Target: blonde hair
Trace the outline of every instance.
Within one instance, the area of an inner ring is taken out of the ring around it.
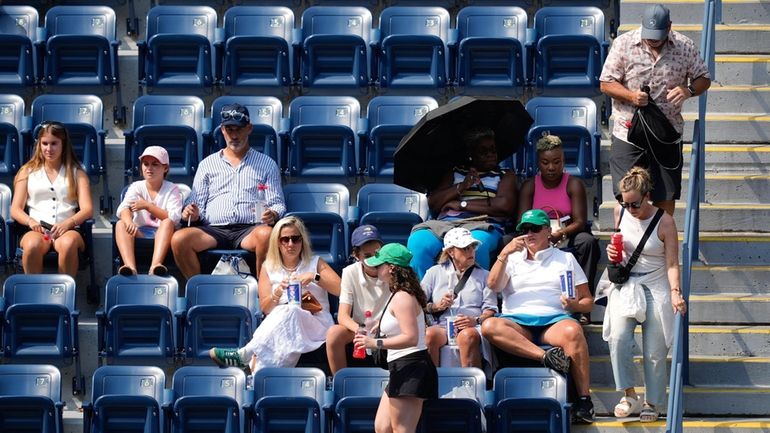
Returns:
[[[294,216],[289,216],[281,219],[276,223],[271,232],[269,239],[269,244],[264,263],[264,266],[270,271],[276,271],[282,267],[282,258],[280,250],[280,238],[282,229],[286,227],[295,227],[302,238],[302,249],[300,255],[300,261],[306,263],[310,261],[313,254],[308,232],[302,220]]]
[[[62,140],[62,151],[61,156],[62,164],[65,169],[65,177],[68,187],[68,191],[67,198],[71,200],[77,200],[77,180],[75,175],[78,171],[82,170],[81,165],[74,151],[67,129],[61,122],[48,122],[42,123],[37,135],[35,143],[34,152],[31,159],[20,168],[14,180],[14,185],[19,182],[27,179],[30,173],[38,170],[43,167],[45,161],[42,153],[40,141],[44,134],[49,134]]]
[[[639,192],[643,197],[651,191],[653,186],[649,172],[645,169],[637,166],[630,169],[623,178],[619,181],[618,186],[621,193],[625,193],[635,191]]]
[[[562,147],[562,141],[558,136],[545,133],[536,143],[536,150],[538,153],[546,151],[555,150],[560,150]]]

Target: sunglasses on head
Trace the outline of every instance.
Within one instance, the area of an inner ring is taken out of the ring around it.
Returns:
[[[638,209],[641,208],[643,199],[641,199],[635,202],[630,202],[620,201],[620,204],[622,208],[626,209],[630,208],[634,209]]]
[[[63,129],[67,130],[64,124],[58,121],[45,121],[38,126],[41,128],[48,128]]]
[[[290,243],[288,242],[290,242],[294,244],[299,244],[302,240],[302,236],[300,235],[294,235],[290,236],[281,236],[279,239],[281,243],[285,245]]]
[[[231,120],[240,121],[245,120],[246,122],[250,122],[249,116],[243,113],[233,110],[228,111],[222,111],[220,114],[223,121]]]
[[[520,230],[523,234],[534,233],[536,234],[541,232],[544,227],[545,226],[537,225],[523,225]]]

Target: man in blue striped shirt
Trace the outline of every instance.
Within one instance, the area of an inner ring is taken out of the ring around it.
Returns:
[[[240,104],[224,105],[221,114],[222,121],[220,127],[226,142],[225,148],[205,158],[198,166],[188,204],[182,211],[182,220],[198,223],[174,233],[171,244],[176,263],[186,280],[201,272],[197,253],[212,248],[229,249],[244,249],[256,253],[256,274],[258,275],[267,250],[271,228],[286,211],[281,186],[278,166],[273,159],[249,147],[248,139],[253,127],[250,121],[248,109]]]

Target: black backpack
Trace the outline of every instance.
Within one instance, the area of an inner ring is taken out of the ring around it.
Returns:
[[[628,141],[649,153],[652,158],[662,167],[669,170],[675,170],[681,166],[682,160],[681,136],[651,97],[649,97],[649,103],[645,106],[636,108],[631,123],[628,133]],[[651,89],[647,86],[643,86],[642,90],[649,95]]]

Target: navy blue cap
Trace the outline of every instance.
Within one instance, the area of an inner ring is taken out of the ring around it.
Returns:
[[[380,236],[379,232],[377,228],[371,225],[363,225],[356,228],[352,234],[351,238],[351,242],[353,247],[359,247],[367,242],[375,240],[381,242],[383,242]]]

